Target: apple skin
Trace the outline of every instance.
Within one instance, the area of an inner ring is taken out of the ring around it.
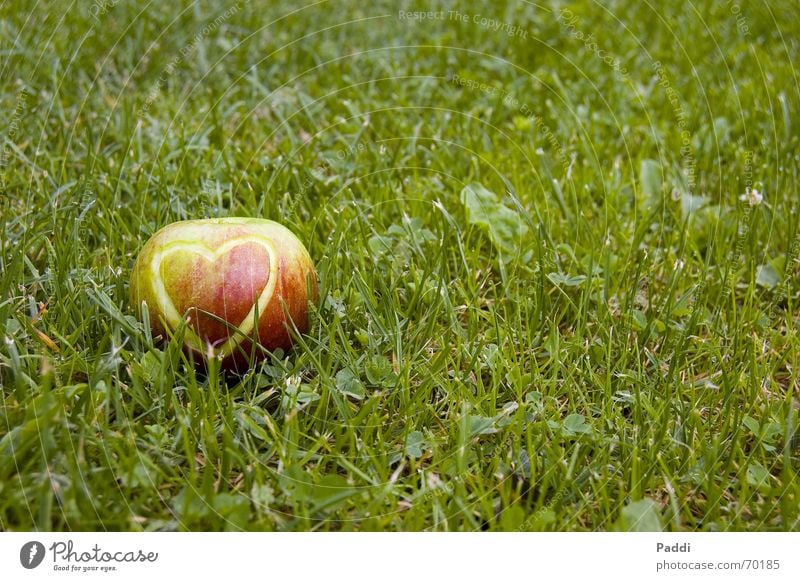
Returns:
[[[252,348],[252,337],[267,350],[288,349],[292,343],[290,328],[295,327],[302,333],[308,330],[308,305],[318,299],[316,273],[308,251],[292,232],[278,223],[263,219],[232,217],[175,222],[161,229],[145,243],[133,266],[130,288],[132,303],[138,311],[143,302],[147,304],[150,325],[154,336],[174,333],[185,319],[184,342],[185,350],[222,360],[224,366],[238,368],[249,360],[251,350],[256,361],[264,357],[262,350]]]

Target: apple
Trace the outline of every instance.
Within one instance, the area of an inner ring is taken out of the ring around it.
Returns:
[[[251,350],[257,360],[265,355],[261,349],[253,349],[252,340],[267,350],[288,349],[292,342],[291,328],[307,332],[309,302],[317,300],[317,281],[313,263],[306,248],[290,230],[274,221],[252,218],[233,217],[175,222],[161,229],[146,242],[134,263],[130,288],[133,305],[142,313],[141,304],[146,303],[153,335],[173,334],[185,320],[183,339],[185,348],[206,357],[218,358],[228,365],[238,366],[249,360]]]

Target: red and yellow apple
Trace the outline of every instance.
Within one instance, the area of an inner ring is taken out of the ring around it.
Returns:
[[[220,218],[176,222],[161,229],[146,242],[134,264],[130,289],[133,303],[139,311],[141,303],[146,302],[150,325],[155,336],[173,333],[186,321],[183,336],[185,348],[207,357],[215,357],[234,365],[248,360],[251,350],[258,360],[263,354],[262,349],[252,349],[253,339],[266,350],[287,349],[292,343],[292,327],[303,333],[308,330],[308,302],[317,300],[317,282],[313,263],[305,247],[289,229],[273,221],[253,218]]]

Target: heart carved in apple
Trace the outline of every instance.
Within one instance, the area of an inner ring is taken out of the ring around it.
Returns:
[[[147,304],[149,323],[155,334],[175,333],[184,322],[183,339],[186,348],[202,355],[216,357],[235,367],[250,359],[251,352],[257,360],[265,354],[259,349],[252,349],[254,341],[264,349],[288,348],[292,342],[291,328],[304,333],[308,328],[308,304],[317,299],[317,283],[313,263],[305,247],[288,229],[272,221],[246,218],[222,218],[176,222],[160,230],[144,245],[133,268],[131,290],[134,305]]]

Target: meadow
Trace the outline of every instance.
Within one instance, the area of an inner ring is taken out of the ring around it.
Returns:
[[[11,2],[0,5],[0,334],[0,530],[561,531],[783,531],[800,529],[800,480],[798,300],[800,296],[798,85],[800,10],[795,0],[626,2],[493,1],[424,3],[333,0],[302,2],[182,0],[171,1]],[[130,270],[139,249],[155,231],[176,220],[224,216],[264,217],[283,223],[303,241],[317,265],[320,293],[309,330],[293,346],[240,373],[194,367],[176,341],[151,336],[129,299]]]

